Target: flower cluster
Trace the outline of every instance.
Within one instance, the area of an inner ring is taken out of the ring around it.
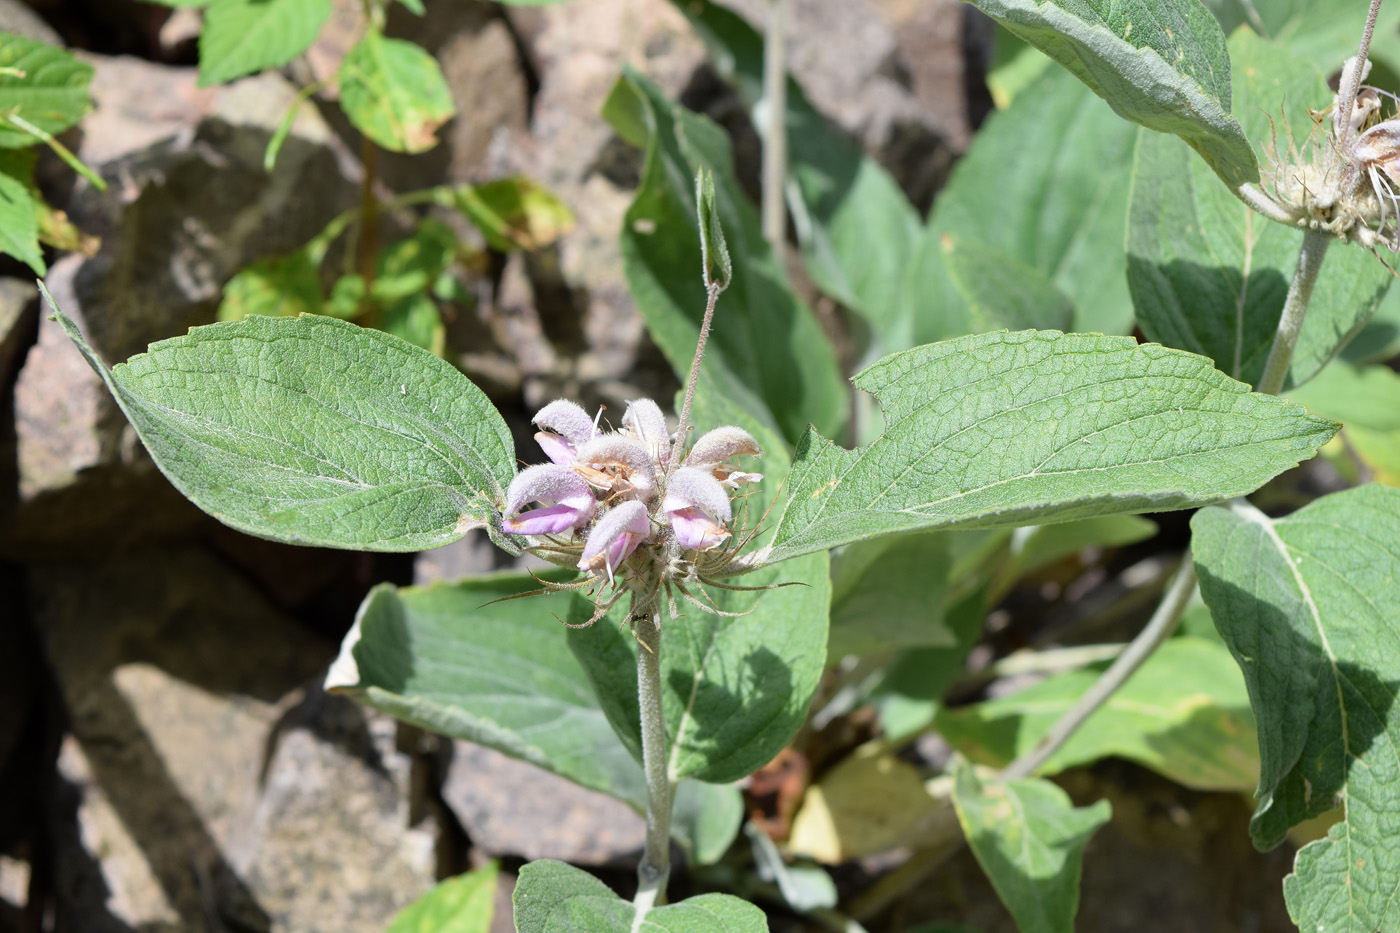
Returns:
[[[1300,151],[1290,143],[1286,157],[1273,152],[1273,165],[1262,174],[1265,187],[1288,222],[1302,228],[1324,231],[1373,249],[1378,245],[1400,253],[1400,234],[1396,225],[1400,217],[1400,118],[1383,119],[1383,98],[1395,99],[1395,95],[1361,84],[1349,114],[1340,115],[1340,95],[1327,110],[1311,112],[1315,123],[1322,131],[1320,141],[1316,130]],[[1370,61],[1363,62],[1356,80],[1364,81],[1370,70]],[[1357,58],[1347,60],[1343,73],[1357,69]]]
[[[651,399],[629,401],[619,431],[600,431],[596,421],[572,401],[555,400],[537,412],[532,421],[541,430],[534,436],[551,462],[528,467],[519,472],[508,488],[503,530],[511,534],[543,537],[548,553],[573,555],[581,541],[582,549],[576,567],[596,577],[601,571],[615,584],[615,574],[645,545],[653,563],[664,569],[651,577],[661,579],[679,552],[709,552],[722,547],[733,535],[728,526],[734,517],[729,492],[762,479],[762,474],[744,472],[735,465],[738,457],[762,454],[751,434],[735,426],[720,427],[701,436],[681,462],[671,462],[683,452],[684,442],[669,435],[663,413]]]

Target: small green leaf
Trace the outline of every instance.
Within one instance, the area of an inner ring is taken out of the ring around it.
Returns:
[[[482,185],[463,185],[451,190],[451,203],[480,230],[492,248],[504,252],[518,250],[536,250],[548,246],[573,229],[575,220],[567,205],[546,189],[526,177],[517,176],[498,180]]]
[[[542,589],[539,579],[523,574],[475,576],[454,584],[401,588],[381,584],[366,597],[327,677],[326,689],[349,694],[372,707],[445,735],[485,745],[587,787],[617,797],[641,812],[647,802],[642,770],[615,735],[569,645],[560,619],[576,624],[588,620],[594,607],[579,594],[566,592],[525,599],[512,598]],[[743,805],[735,788],[683,780],[676,791],[673,835],[699,864],[708,864],[722,855],[738,831]],[[540,578],[562,583],[576,574],[554,569]],[[635,694],[635,667],[629,672]]]
[[[423,5],[423,0],[397,0],[404,6],[416,15],[421,16],[425,15],[425,9]]]
[[[622,231],[622,254],[629,287],[656,342],[681,379],[688,374],[706,301],[705,290],[693,274],[701,252],[693,186],[694,174],[703,168],[714,173],[717,211],[734,263],[732,283],[720,300],[703,367],[725,394],[741,401],[745,411],[770,411],[788,444],[796,440],[810,422],[835,434],[845,425],[850,402],[832,348],[811,312],[796,298],[762,236],[758,216],[735,177],[728,136],[711,121],[667,100],[655,86],[629,70],[613,89],[603,113],[620,133],[643,132],[646,143],[645,172]]]
[[[1268,849],[1282,842],[1289,827],[1341,805],[1346,816],[1325,838],[1303,847],[1283,888],[1291,917],[1302,929],[1362,933],[1400,928],[1400,901],[1396,898],[1400,853],[1393,843],[1400,831],[1400,710],[1395,706],[1400,660],[1400,491],[1373,484],[1326,496],[1282,519],[1273,520],[1245,502],[1202,510],[1192,519],[1193,548],[1202,594],[1223,637],[1243,671],[1258,725],[1261,772],[1251,833],[1257,846]]]
[[[1091,835],[1111,817],[1108,801],[1100,801],[1089,807],[1075,808],[1063,790],[1047,781],[1036,779],[983,784],[965,761],[955,767],[953,798],[959,820],[973,852],[1007,909],[1011,912],[1021,933],[1073,933],[1078,903],[1083,849]]]
[[[413,296],[427,293],[444,271],[448,269],[455,257],[458,245],[456,234],[444,223],[431,217],[420,223],[412,236],[395,242],[385,248],[378,257],[377,270],[372,289],[372,296],[376,302],[389,303]]]
[[[359,130],[380,146],[396,152],[417,153],[433,148],[438,142],[436,132],[455,113],[452,97],[436,60],[419,46],[404,40],[388,39],[370,30],[343,60],[340,71],[341,104],[348,118]]]
[[[437,303],[427,294],[419,293],[398,300],[382,310],[377,326],[381,330],[422,348],[438,356],[444,356],[446,349],[446,332]]]
[[[760,909],[733,896],[722,894],[702,894],[665,907],[653,908],[638,918],[633,904],[620,898],[599,880],[582,870],[558,861],[542,860],[528,863],[521,869],[513,897],[516,928],[519,933],[623,933],[631,929],[642,933],[767,933],[768,927],[765,916]]]
[[[888,533],[935,527],[989,527],[1079,519],[1099,515],[1185,508],[1247,493],[1312,454],[1337,428],[1294,405],[1254,393],[1215,370],[1207,359],[1126,338],[1030,331],[969,336],[894,354],[859,373],[852,383],[878,397],[887,431],[868,446],[847,452],[812,431],[800,443],[789,480],[787,506],[773,539],[772,562]]]
[[[1036,773],[1047,776],[1110,756],[1129,758],[1189,787],[1205,790],[1247,790],[1256,785],[1260,766],[1254,750],[1255,728],[1244,683],[1226,649],[1219,643],[1183,636],[1165,642],[1119,691],[1100,707]],[[1093,685],[1107,666],[1106,662],[1055,676],[1005,697],[937,712],[935,727],[952,745],[981,763],[1000,768],[1035,746],[1057,720]]]
[[[28,265],[35,273],[42,276],[47,270],[39,244],[40,229],[37,214],[39,206],[35,199],[33,183],[34,154],[28,150],[0,150],[0,253],[8,254]]]
[[[1241,204],[1176,140],[1143,133],[1133,168],[1133,195],[1128,235],[1129,283],[1140,324],[1149,339],[1211,357],[1221,371],[1254,385],[1262,373],[1297,261],[1303,232],[1264,220]],[[1317,373],[1366,323],[1390,287],[1391,276],[1383,264],[1364,250],[1339,246],[1330,250],[1317,282],[1290,369],[1290,385],[1300,385]],[[1251,138],[1266,141],[1278,135],[1280,147],[1288,124],[1300,135],[1311,127],[1307,106],[1323,107],[1332,95],[1319,72],[1282,49],[1241,30],[1230,42],[1241,74],[1241,111]]]
[[[1258,181],[1258,167],[1252,150],[1238,123],[1231,116],[1230,60],[1221,28],[1199,0],[968,0],[1018,36],[1056,60],[1107,101],[1122,118],[1161,132],[1178,135],[1194,148],[1230,188]]]
[[[1079,521],[1028,527],[1016,530],[1011,542],[1012,578],[1019,577],[1047,564],[1089,548],[1119,547],[1150,538],[1157,532],[1157,525],[1151,520],[1133,515],[1108,515]]]
[[[713,173],[702,169],[697,171],[695,181],[695,192],[698,220],[698,231],[701,247],[703,280],[707,289],[717,286],[721,290],[727,287],[732,277],[732,264],[717,210]]]
[[[973,139],[935,203],[926,231],[915,251],[906,288],[913,337],[897,348],[959,336],[994,325],[974,318],[962,291],[954,286],[943,260],[943,237],[951,235],[961,242],[975,241],[1019,261],[1053,282],[1075,305],[1073,326],[1076,331],[1121,334],[1131,331],[1132,309],[1127,287],[1124,241],[1133,152],[1139,129],[1121,120],[1081,82],[1059,68],[1051,68],[1023,90],[1005,112],[992,114]]]
[[[489,933],[492,923],[499,870],[496,862],[490,862],[486,867],[444,880],[399,913],[385,933]]]
[[[951,282],[961,294],[969,309],[972,319],[971,331],[978,333],[1003,327],[1011,329],[1069,329],[1074,315],[1073,304],[1051,279],[1013,257],[973,240],[946,233],[941,236],[943,262]]]
[[[91,108],[88,88],[94,69],[64,50],[48,44],[9,33],[0,32],[0,115],[15,114],[40,130],[52,134],[59,133],[76,124]],[[0,120],[0,148],[17,148],[33,145],[37,140],[32,133],[16,128],[6,120]]]
[[[286,64],[309,47],[332,12],[332,0],[213,0],[204,14],[204,27],[199,40],[199,86],[206,86],[227,82],[239,77]]]
[[[497,505],[515,472],[510,431],[482,392],[449,364],[394,337],[322,316],[275,318],[258,316],[191,329],[188,335],[152,344],[147,352],[109,370],[82,338],[75,325],[55,309],[57,320],[105,382],[163,473],[194,503],[229,526],[259,536],[292,543],[383,551],[414,551],[444,545],[498,517]]]
[[[218,320],[223,321],[236,321],[251,315],[292,317],[305,313],[321,313],[323,298],[318,269],[306,251],[300,250],[288,256],[271,259],[258,260],[238,273],[225,285],[223,297],[218,310]]]

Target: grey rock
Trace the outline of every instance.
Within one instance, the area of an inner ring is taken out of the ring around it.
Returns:
[[[645,823],[641,816],[617,799],[582,787],[525,762],[473,743],[455,741],[452,761],[442,788],[442,797],[467,832],[474,846],[485,854],[518,856],[527,859],[554,858],[582,865],[634,865],[645,843]]]
[[[34,10],[20,0],[0,0],[0,31],[12,33],[28,38],[62,47],[64,43],[58,33]]]
[[[394,749],[395,723],[310,687],[334,650],[274,611],[242,579],[199,550],[146,551],[98,566],[48,565],[32,570],[33,611],[72,721],[72,735],[59,760],[65,782],[52,818],[59,843],[56,897],[67,929],[378,931],[405,904],[433,884],[435,826],[408,827],[410,759]]]

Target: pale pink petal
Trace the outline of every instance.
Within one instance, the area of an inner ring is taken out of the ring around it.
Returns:
[[[531,420],[546,431],[561,437],[575,450],[583,446],[597,433],[594,422],[582,408],[573,402],[560,398],[548,404],[538,411]]]
[[[654,494],[656,487],[655,463],[645,449],[635,441],[613,432],[597,436],[579,449],[574,466],[597,487],[628,494],[634,491],[638,499],[647,500]],[[611,481],[612,477],[620,478],[627,486],[621,487]]]
[[[589,571],[606,568],[610,579],[614,571],[650,535],[650,523],[646,507],[638,501],[630,500],[614,506],[597,523],[588,536],[581,559],[577,565],[580,570]]]
[[[662,506],[663,513],[669,513],[692,507],[701,509],[726,524],[732,517],[729,498],[719,481],[710,473],[694,467],[681,467],[670,480]]]
[[[735,426],[723,426],[710,431],[699,438],[684,462],[684,466],[697,467],[714,466],[739,455],[761,456],[761,450],[755,440],[747,431]]]
[[[576,449],[563,437],[550,431],[541,431],[536,433],[534,437],[550,460],[555,464],[568,465],[574,462],[576,458]]]
[[[701,508],[687,507],[668,513],[669,520],[677,540],[683,548],[699,550],[708,550],[718,546],[731,536],[730,532]]]
[[[596,500],[589,485],[569,467],[554,464],[531,466],[517,474],[507,490],[505,529],[514,534],[541,534],[579,528],[591,520],[596,506]],[[541,503],[547,508],[522,514],[521,509],[533,502]],[[549,527],[550,531],[535,531],[534,527]],[[536,512],[548,513],[536,517]]]
[[[724,476],[716,475],[722,486],[732,489],[736,489],[742,484],[760,482],[763,478],[763,474],[737,471],[721,471],[728,474]]]

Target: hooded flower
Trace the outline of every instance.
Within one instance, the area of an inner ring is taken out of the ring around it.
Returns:
[[[728,496],[718,479],[710,473],[687,465],[677,470],[670,482],[662,507],[662,513],[671,526],[678,542],[686,549],[709,550],[721,545],[731,534],[725,526],[732,519],[732,511]]]
[[[552,463],[568,465],[573,462],[579,449],[594,437],[596,430],[594,422],[581,407],[571,401],[560,399],[550,403],[534,415],[533,422],[543,429],[534,436]]]
[[[760,456],[762,451],[752,436],[742,429],[734,426],[724,426],[708,432],[698,440],[685,460],[684,465],[709,471],[725,487],[737,489],[740,484],[762,480],[762,474],[742,472],[727,462],[741,455]]]
[[[640,502],[632,500],[623,502],[613,507],[598,522],[589,536],[577,568],[584,571],[595,571],[604,567],[611,581],[615,568],[621,565],[650,534],[650,523],[646,507]]]
[[[630,401],[623,418],[623,429],[644,448],[655,463],[664,468],[669,460],[671,449],[671,440],[667,430],[665,418],[658,405],[652,400],[644,398]]]
[[[580,448],[572,467],[593,487],[609,495],[629,499],[650,500],[655,493],[657,484],[657,465],[642,445],[620,434],[610,433],[599,435]]]
[[[510,533],[535,535],[552,534],[580,528],[592,519],[597,505],[592,489],[577,473],[567,467],[556,464],[544,464],[530,467],[517,474],[507,490],[505,530]],[[521,509],[533,502],[543,503],[543,507],[522,513]]]

